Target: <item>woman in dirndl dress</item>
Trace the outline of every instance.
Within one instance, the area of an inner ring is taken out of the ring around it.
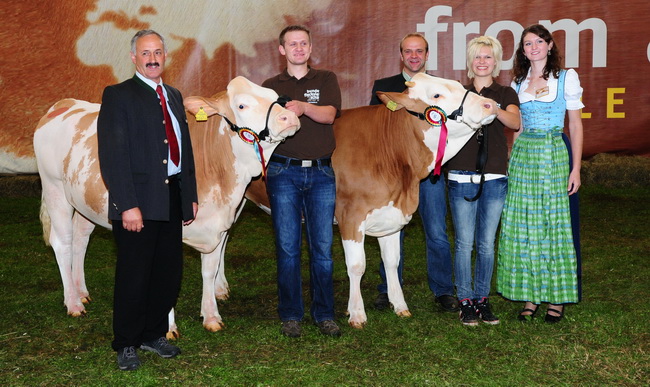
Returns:
[[[544,321],[552,323],[558,322],[563,318],[565,304],[577,303],[581,299],[579,231],[577,204],[577,192],[580,186],[580,174],[583,139],[583,129],[580,109],[584,107],[581,101],[582,91],[577,73],[573,69],[565,70],[561,68],[561,57],[550,32],[542,25],[532,25],[524,30],[514,60],[512,86],[519,96],[523,127],[516,133],[508,169],[509,183],[502,219],[497,268],[497,290],[507,299],[527,302],[517,318],[523,321],[532,320],[541,303],[549,303]],[[568,115],[570,141],[564,133],[565,115]]]

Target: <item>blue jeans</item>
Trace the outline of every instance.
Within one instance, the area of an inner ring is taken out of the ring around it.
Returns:
[[[289,159],[282,163],[271,161],[268,166],[267,182],[276,242],[278,295],[279,299],[278,311],[281,321],[302,320],[304,313],[302,294],[301,265],[302,221],[304,216],[310,259],[310,278],[311,316],[315,322],[334,319],[333,266],[331,251],[333,236],[333,223],[335,203],[335,178],[333,169],[320,163],[311,167],[289,165]]]
[[[446,224],[447,205],[446,200],[446,182],[443,174],[434,185],[428,178],[420,182],[419,204],[418,209],[423,225],[425,237],[426,249],[428,286],[435,296],[454,295],[454,288],[452,278],[452,260],[449,240],[447,235]]]
[[[464,199],[465,197],[472,198],[478,193],[479,185],[470,182],[462,183],[450,180],[448,186],[450,204],[455,232],[455,281],[458,299],[479,299],[489,296],[494,263],[494,251],[496,232],[499,224],[507,190],[507,177],[485,181],[481,196],[475,202],[470,202]],[[476,243],[476,261],[474,267],[474,285],[472,289],[472,252],[474,243]],[[476,181],[479,181],[479,175],[473,172],[465,171],[449,171],[456,174],[469,175],[476,175]]]

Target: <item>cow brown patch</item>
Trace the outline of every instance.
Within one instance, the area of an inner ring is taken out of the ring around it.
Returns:
[[[216,185],[217,197],[211,199],[217,202],[226,204],[229,194],[233,192],[236,182],[234,167],[235,159],[231,144],[232,132],[228,129],[225,134],[220,133],[220,125],[226,125],[221,116],[215,115],[210,117],[204,122],[197,122],[194,117],[188,113],[187,117],[194,153],[199,201],[204,201]],[[227,106],[228,95],[224,92],[216,95],[217,101],[213,107],[222,114],[232,117],[232,113]]]
[[[46,117],[49,119],[55,118],[57,116],[63,113],[69,109],[69,107],[61,107],[49,113],[48,113]]]

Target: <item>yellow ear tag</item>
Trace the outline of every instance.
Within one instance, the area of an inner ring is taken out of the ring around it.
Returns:
[[[204,110],[203,111],[203,107],[200,107],[199,111],[195,114],[196,121],[207,121],[208,117]]]
[[[398,105],[396,102],[391,100],[386,105],[386,106],[389,110],[394,111],[397,109]]]

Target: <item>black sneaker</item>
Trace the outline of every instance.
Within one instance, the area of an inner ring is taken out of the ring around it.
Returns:
[[[282,322],[281,333],[287,337],[296,338],[302,336],[302,329],[299,321],[295,320],[288,320]]]
[[[325,320],[318,323],[317,324],[321,334],[333,337],[337,337],[341,336],[341,332],[340,329],[336,323],[332,320]]]
[[[160,356],[164,358],[170,358],[180,354],[181,351],[179,347],[171,344],[168,341],[165,337],[160,337],[160,338],[147,342],[142,343],[140,347],[142,350],[154,352]]]
[[[476,326],[480,323],[478,317],[476,314],[476,310],[470,299],[467,298],[460,301],[460,307],[459,318],[463,325],[470,326]]]
[[[117,361],[119,369],[125,371],[136,370],[141,364],[134,346],[129,346],[118,350],[117,355]]]
[[[482,299],[473,301],[476,309],[476,313],[481,320],[486,324],[495,325],[499,324],[499,318],[492,313],[489,302],[487,297],[483,297]]]
[[[390,304],[389,299],[387,293],[379,293],[374,302],[374,308],[377,310],[384,310],[388,308]]]

